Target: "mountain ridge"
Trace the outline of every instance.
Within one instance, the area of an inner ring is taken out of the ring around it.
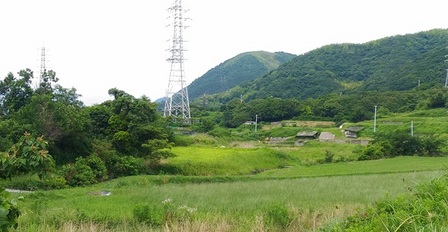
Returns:
[[[270,97],[305,99],[317,97],[334,93],[341,93],[357,91],[397,91],[410,90],[418,87],[419,83],[427,86],[442,85],[445,81],[445,68],[444,57],[448,52],[446,48],[448,40],[448,29],[434,29],[427,31],[411,34],[391,36],[360,44],[347,43],[326,45],[298,56],[264,75],[221,94],[220,98],[229,99],[242,97],[247,100]]]
[[[189,98],[191,101],[205,94],[208,95],[224,92],[242,83],[253,80],[271,70],[275,69],[281,65],[295,57],[295,55],[289,53],[283,52],[252,51],[241,53],[221,63],[208,71],[200,77],[196,79],[187,87],[189,92]]]

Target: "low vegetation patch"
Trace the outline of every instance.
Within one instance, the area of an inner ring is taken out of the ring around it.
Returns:
[[[334,228],[333,231],[446,231],[448,228],[448,176],[446,175],[432,180],[428,183],[422,183],[418,185],[414,193],[393,198],[387,198],[378,202],[373,206],[368,208],[365,212],[357,214],[348,218],[347,221]]]

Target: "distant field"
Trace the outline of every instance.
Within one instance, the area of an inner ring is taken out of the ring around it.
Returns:
[[[408,130],[411,134],[411,122],[413,122],[414,135],[420,135],[424,134],[429,135],[435,135],[443,137],[448,139],[448,111],[444,108],[436,109],[397,114],[391,114],[384,116],[379,115],[377,119],[377,132],[383,132],[399,130]],[[373,119],[371,120],[358,123],[349,123],[345,124],[345,127],[356,125],[365,127],[361,134],[363,136],[372,137],[374,136],[373,129]]]
[[[448,164],[448,157],[397,157],[395,158],[378,160],[366,161],[345,162],[326,164],[306,166],[296,166],[284,169],[270,170],[259,174],[259,176],[274,177],[301,177],[324,176],[347,175],[379,174],[384,173],[413,172],[447,170]]]

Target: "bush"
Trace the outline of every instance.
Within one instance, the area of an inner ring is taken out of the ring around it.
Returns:
[[[70,164],[63,166],[62,171],[63,175],[66,180],[68,185],[73,186],[84,186],[92,184],[97,183],[97,180],[95,179],[95,175],[91,168],[86,164],[82,162],[77,162],[81,159],[77,157],[77,161],[73,164]]]
[[[333,161],[334,155],[335,154],[328,150],[325,150],[325,157],[324,162],[327,163],[332,163]]]
[[[134,157],[132,156],[122,156],[114,155],[106,162],[107,170],[108,168],[108,173],[111,178],[115,178],[124,176],[128,176],[137,175],[143,173],[144,170],[143,159]]]
[[[92,170],[94,174],[96,180],[99,182],[103,181],[107,179],[107,169],[104,162],[96,155],[91,155],[84,159],[84,160],[87,166],[89,166]]]
[[[420,156],[435,156],[442,155],[441,148],[445,145],[445,141],[441,139],[434,136],[411,136],[408,132],[402,131],[396,131],[388,133],[379,133],[375,136],[375,140],[364,149],[360,158],[360,160],[369,160],[383,158],[387,158],[399,156],[411,156],[415,155]]]
[[[107,170],[105,165],[103,161],[96,155],[92,155],[86,158],[81,157],[77,157],[75,164],[65,165],[62,170],[63,175],[67,182],[71,186],[83,186],[92,184],[97,183],[106,179],[107,177]]]

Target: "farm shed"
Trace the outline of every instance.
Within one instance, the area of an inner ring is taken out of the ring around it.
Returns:
[[[363,127],[347,127],[349,128],[345,129],[345,133],[344,131],[345,137],[350,138],[356,138],[358,137],[358,133],[365,128]]]
[[[315,131],[311,131],[313,132],[301,132],[297,133],[296,138],[299,139],[317,139],[319,135],[319,132]]]

